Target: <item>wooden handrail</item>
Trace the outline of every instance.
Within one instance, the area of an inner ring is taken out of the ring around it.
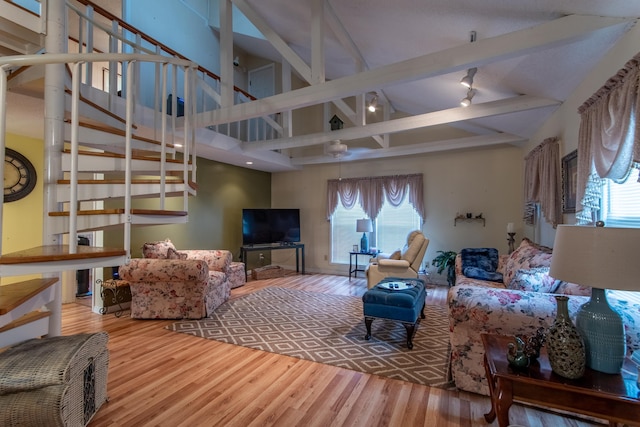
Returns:
[[[122,19],[92,2],[88,0],[76,0],[85,6],[91,6],[95,12],[112,21],[116,21],[119,26],[135,34],[139,34],[141,38],[151,44],[159,47],[164,51],[172,55],[181,59],[190,60],[188,58],[141,31],[135,27],[122,20]],[[215,80],[220,81],[220,77],[202,66],[198,65],[197,69]],[[233,90],[241,93],[252,100],[257,100],[257,98],[240,88],[234,85]]]

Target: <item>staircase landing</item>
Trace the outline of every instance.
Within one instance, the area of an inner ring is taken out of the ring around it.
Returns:
[[[51,245],[47,246],[40,246],[2,255],[0,258],[0,265],[30,263],[58,261],[86,259],[126,255],[126,251],[119,248],[103,248],[79,245],[77,247],[76,253],[70,253],[70,247],[67,245]]]
[[[78,245],[75,253],[71,253],[69,245],[51,245],[35,247],[2,255],[0,259],[0,276],[6,276],[45,273],[55,273],[67,270],[76,270],[123,265],[128,261],[126,251],[121,248],[106,248]]]

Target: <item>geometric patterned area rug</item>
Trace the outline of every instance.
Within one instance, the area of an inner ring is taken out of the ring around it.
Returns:
[[[414,347],[410,351],[406,345],[406,328],[399,322],[375,318],[372,325],[372,338],[368,341],[364,339],[366,333],[361,297],[335,295],[281,288],[271,287],[228,301],[216,309],[210,318],[178,321],[166,328],[173,331],[279,354],[336,366],[348,369],[420,384],[442,388],[453,388],[449,373],[449,326],[445,307],[425,306],[425,319],[420,319],[413,341]]]

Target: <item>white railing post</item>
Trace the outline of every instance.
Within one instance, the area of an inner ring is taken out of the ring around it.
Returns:
[[[160,105],[161,119],[161,144],[162,142],[161,153],[160,176],[161,182],[160,205],[164,210],[165,200],[166,170],[166,165],[167,125],[167,113],[166,102],[162,101]],[[167,72],[168,64],[164,63],[162,66],[162,90],[161,99],[163,100],[167,99]]]
[[[128,78],[127,83],[126,112],[125,117],[126,128],[125,131],[125,198],[124,216],[125,214],[124,225],[124,247],[127,252],[127,259],[130,255],[131,233],[131,201],[132,161],[132,148],[131,144],[133,116],[133,103],[134,99],[133,95],[133,78]],[[129,61],[127,64],[127,75],[132,76],[135,68],[135,61]]]
[[[71,160],[70,183],[69,220],[69,253],[77,253],[77,222],[78,200],[77,194],[78,180],[79,124],[79,110],[80,84],[83,62],[79,61],[73,64],[72,73],[71,122]]]
[[[185,185],[188,184],[189,149],[191,142],[192,121],[193,114],[192,107],[191,84],[190,80],[192,75],[192,71],[191,67],[184,67],[184,126],[183,159],[183,178]],[[183,210],[188,211],[188,193],[186,185],[183,190]]]
[[[94,8],[91,6],[87,6],[87,13],[88,19],[86,19],[86,52],[89,53],[93,52],[94,30],[93,31],[94,12]],[[86,72],[85,83],[90,85],[93,80],[93,68],[91,63],[86,64]]]
[[[5,65],[0,68],[0,147],[1,155],[3,160],[0,164],[0,175],[4,176],[4,162],[6,139],[6,102],[7,80],[7,75]],[[3,208],[4,196],[0,200],[0,225],[3,224]],[[2,252],[2,234],[3,227],[0,226],[0,255]]]

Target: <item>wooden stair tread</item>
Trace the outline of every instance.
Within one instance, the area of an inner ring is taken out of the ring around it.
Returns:
[[[46,246],[40,246],[2,255],[0,258],[0,265],[24,264],[29,263],[59,261],[107,257],[122,256],[126,255],[126,250],[118,248],[106,248],[78,245],[76,253],[70,253],[68,245],[50,245]]]
[[[122,130],[108,126],[89,123],[87,122],[80,122],[79,125],[81,127],[100,131],[124,137],[126,136],[126,131]],[[137,135],[131,135],[131,138],[136,140],[145,142],[156,145],[162,145],[162,142],[149,138],[144,137]],[[169,148],[174,148],[174,144],[166,143],[165,146]]]
[[[104,179],[100,180],[84,179],[78,180],[78,184],[88,185],[97,184],[125,184],[125,179],[117,178],[119,179]],[[161,179],[132,179],[132,185],[135,184],[140,185],[147,184],[145,185],[154,184],[161,184]],[[165,180],[165,184],[184,184],[184,180],[180,179],[176,176],[169,179]],[[198,184],[192,181],[188,181],[188,186],[195,190],[198,190]],[[68,179],[62,179],[57,181],[58,184],[66,185],[72,182]]]
[[[115,114],[107,109],[102,107],[94,102],[85,97],[81,95],[79,97],[80,101],[109,116],[122,123],[126,123],[125,119]],[[72,91],[65,87],[65,93],[71,96]],[[137,125],[132,124],[132,129],[137,129]]]
[[[50,286],[57,282],[59,278],[42,278],[40,279],[33,279],[1,286],[0,287],[0,315],[6,314]]]
[[[47,311],[33,311],[35,312],[28,313],[16,320],[0,328],[0,333],[7,332],[7,331],[24,325],[35,321],[44,318],[49,317],[51,313]]]
[[[157,210],[148,209],[131,209],[131,215],[147,215],[170,216],[187,216],[189,212],[185,211]],[[125,211],[122,207],[117,209],[91,210],[81,210],[77,211],[77,215],[101,215],[124,214]],[[48,216],[69,216],[70,214],[67,210],[62,212],[50,212]]]
[[[88,156],[115,158],[125,159],[127,157],[123,154],[112,153],[106,152],[98,152],[83,150],[79,150],[79,155]],[[132,160],[136,160],[153,161],[159,162],[161,158],[155,157],[132,155]],[[166,161],[168,163],[183,164],[183,160],[179,159],[171,159],[167,158]],[[64,149],[63,152],[70,154],[70,149]],[[193,163],[189,159],[188,164]]]

